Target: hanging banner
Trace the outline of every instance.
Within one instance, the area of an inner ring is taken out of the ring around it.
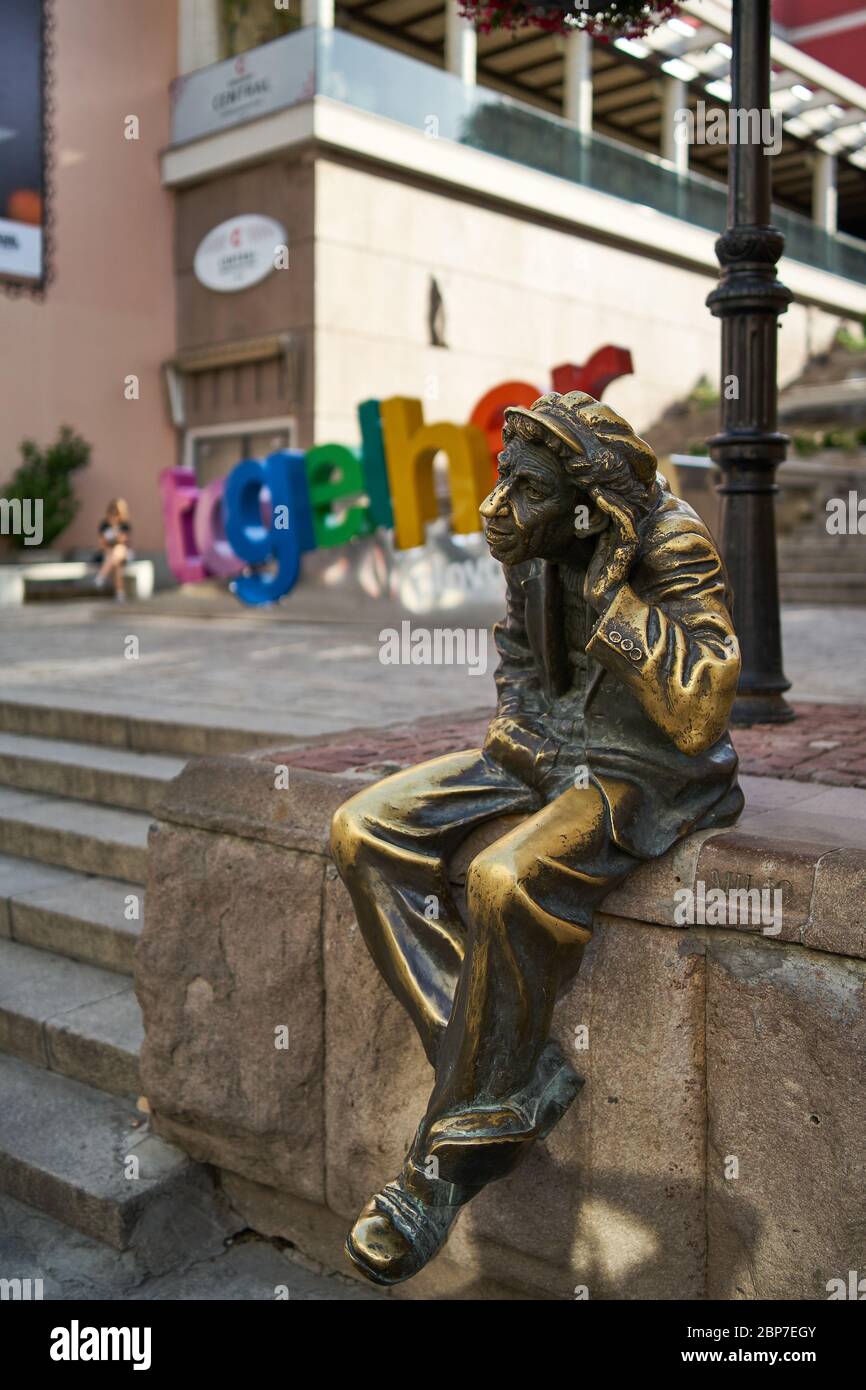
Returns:
[[[45,134],[45,0],[0,0],[0,280],[19,285],[39,287],[45,279],[44,248]]]

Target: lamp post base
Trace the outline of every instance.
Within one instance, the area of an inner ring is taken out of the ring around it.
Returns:
[[[752,694],[740,692],[736,697],[730,719],[731,727],[742,727],[761,724],[789,722],[795,718],[795,711],[787,702],[781,692],[777,693],[767,692]]]

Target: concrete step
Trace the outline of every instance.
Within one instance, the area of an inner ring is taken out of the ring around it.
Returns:
[[[21,789],[97,802],[123,808],[153,812],[170,781],[184,766],[184,759],[76,742],[0,732],[0,783]]]
[[[118,1250],[134,1249],[141,1267],[155,1274],[177,1267],[179,1251],[218,1252],[231,1229],[224,1205],[215,1193],[209,1171],[151,1133],[147,1121],[131,1103],[9,1056],[0,1057],[0,1192]]]
[[[814,567],[801,557],[792,552],[791,556],[780,556],[780,574],[791,579],[801,578],[805,583],[818,584],[827,581],[844,584],[854,587],[862,587],[866,582],[866,568],[860,569],[852,562],[851,557],[840,557],[843,563],[816,563]]]
[[[783,555],[792,563],[800,559],[812,564],[844,564],[853,573],[863,573],[866,568],[866,558],[863,553],[861,536],[826,536],[819,543],[814,537],[802,540],[798,537],[782,539],[778,547],[779,553]]]
[[[866,596],[846,595],[841,597],[828,591],[812,592],[800,589],[780,591],[780,601],[789,606],[801,606],[828,607],[841,604],[852,608],[866,606]]]
[[[130,978],[14,941],[0,939],[0,1051],[114,1094],[135,1097],[139,1094],[138,1055],[143,1038],[141,1015]]]
[[[38,1287],[45,1301],[274,1301],[278,1294],[293,1301],[369,1301],[387,1298],[388,1294],[340,1272],[331,1274],[303,1262],[297,1251],[242,1231],[217,1253],[202,1256],[179,1247],[177,1266],[167,1273],[153,1277],[142,1271],[133,1250],[119,1251],[82,1234],[8,1196],[0,1196],[0,1272],[14,1271],[13,1277],[30,1281],[30,1291]]]
[[[856,556],[842,551],[832,554],[801,553],[795,548],[779,550],[779,561],[781,570],[793,573],[802,573],[817,577],[824,574],[833,574],[848,575],[853,579],[866,578],[866,563],[862,567],[858,564],[861,559],[866,562],[866,553]]]
[[[827,588],[832,587],[840,591],[860,592],[866,589],[866,573],[852,573],[848,570],[840,571],[825,570],[813,572],[794,567],[780,570],[780,579],[804,588]]]
[[[807,556],[831,559],[836,555],[846,555],[850,561],[862,558],[862,539],[858,534],[840,535],[809,531],[778,536],[778,550],[793,556],[799,553]]]
[[[140,885],[113,879],[90,876],[9,855],[0,855],[0,936],[130,976],[133,971],[135,946],[143,921],[144,894]]]
[[[33,737],[66,740],[146,753],[159,753],[184,757],[238,753],[254,748],[286,746],[296,740],[283,733],[184,723],[101,711],[93,708],[86,696],[75,696],[64,706],[40,702],[39,698],[26,702],[0,699],[0,730]],[[75,700],[88,701],[76,707]]]
[[[145,875],[147,835],[151,817],[142,813],[102,806],[85,801],[47,797],[13,788],[0,788],[0,852],[92,874],[142,883]]]
[[[839,577],[823,576],[815,583],[805,576],[789,576],[782,574],[780,578],[780,597],[783,602],[791,604],[831,604],[856,606],[866,603],[866,582],[854,585],[839,581]]]
[[[866,553],[860,551],[857,555],[841,549],[827,555],[818,555],[814,553],[802,553],[797,548],[779,549],[780,565],[793,573],[804,572],[810,577],[818,578],[825,573],[848,576],[852,582],[861,581],[866,577]]]

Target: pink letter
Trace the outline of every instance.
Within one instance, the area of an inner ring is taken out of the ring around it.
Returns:
[[[194,539],[207,574],[222,578],[228,578],[238,575],[244,568],[246,563],[234,554],[225,537],[222,502],[225,480],[221,478],[212,481],[200,493],[194,519]]]
[[[194,535],[194,518],[199,495],[194,470],[182,468],[169,468],[162,471],[159,478],[160,492],[163,506],[166,552],[169,565],[176,579],[183,584],[202,581],[207,574],[203,561],[197,550]]]

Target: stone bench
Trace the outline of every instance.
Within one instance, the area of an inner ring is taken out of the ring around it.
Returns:
[[[27,600],[111,596],[114,590],[108,584],[102,589],[96,589],[93,582],[99,568],[94,562],[80,561],[41,561],[27,564],[3,564],[0,568],[0,606],[19,606]],[[154,563],[150,560],[135,560],[126,565],[124,580],[126,593],[129,598],[146,599],[151,597],[154,589]]]
[[[462,1213],[444,1253],[416,1279],[394,1291],[399,1297],[689,1299],[826,1299],[828,1281],[866,1270],[866,1091],[863,1084],[866,1035],[866,791],[746,777],[747,810],[737,828],[695,834],[657,862],[643,867],[606,900],[578,979],[559,1002],[553,1029],[587,1083],[556,1131],[511,1176],[489,1187]],[[172,784],[151,836],[145,922],[135,977],[146,1024],[141,1074],[157,1131],[218,1170],[225,1191],[248,1226],[289,1240],[330,1268],[350,1272],[341,1250],[347,1227],[372,1191],[396,1174],[430,1090],[431,1074],[413,1030],[372,965],[327,850],[331,812],[359,786],[360,777],[290,767],[287,790],[276,772],[291,752],[194,760]],[[771,938],[757,927],[677,926],[675,892],[699,884],[781,889],[782,931]],[[477,839],[452,861],[455,883],[481,842]]]

